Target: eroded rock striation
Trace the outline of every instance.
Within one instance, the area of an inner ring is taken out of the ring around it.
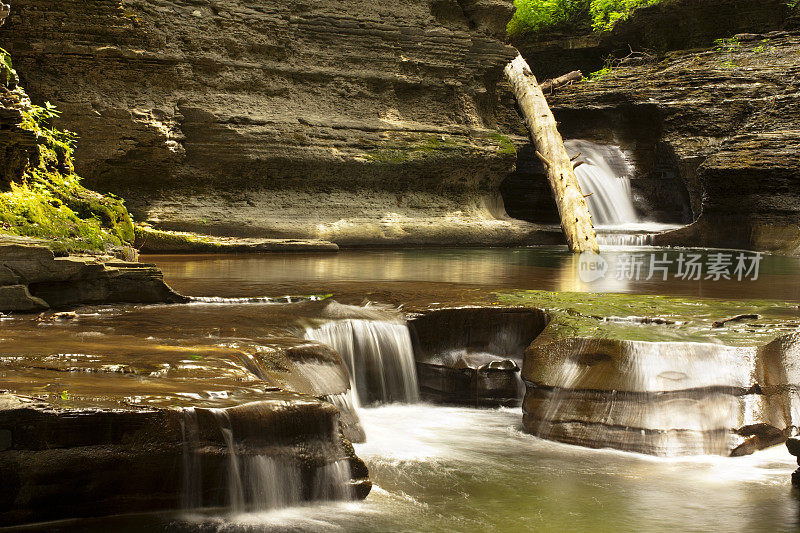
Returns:
[[[784,442],[798,424],[800,378],[795,371],[800,353],[800,336],[796,333],[798,312],[796,305],[777,302],[733,302],[606,294],[527,292],[499,296],[504,303],[514,302],[546,312],[550,321],[526,350],[521,374],[527,390],[523,402],[523,422],[526,430],[540,437],[594,448],[611,448],[663,456],[710,454],[740,456]],[[752,312],[749,319],[719,327],[717,319],[741,308]]]
[[[17,61],[31,95],[57,104],[65,112],[60,122],[81,135],[76,166],[90,187],[123,195],[134,217],[160,228],[229,236],[321,238],[345,245],[393,243],[445,243],[486,244],[531,242],[533,226],[506,217],[496,187],[516,161],[512,143],[496,130],[496,85],[515,50],[502,42],[512,8],[511,0],[425,0],[382,4],[358,0],[250,3],[237,0],[171,1],[105,0],[86,7],[65,1],[19,0],[0,36]]]
[[[130,335],[77,334],[69,325],[92,319],[79,314],[66,323],[48,325],[59,329],[60,343],[54,343],[48,328],[31,318],[19,318],[8,334],[13,338],[0,347],[0,379],[6,392],[0,395],[0,521],[5,525],[65,518],[210,506],[262,510],[314,500],[364,498],[370,489],[366,466],[356,457],[349,439],[364,439],[357,415],[334,407],[333,398],[349,395],[348,375],[340,356],[328,348],[297,339],[273,339],[269,346],[255,344],[222,346],[212,342],[193,344],[138,339],[130,343]]]
[[[719,2],[728,5],[718,27],[709,25],[716,17],[692,18],[693,11],[706,9],[705,3],[673,2],[640,10],[605,39],[618,39],[604,48],[596,42],[581,49],[588,56],[600,59],[613,50],[619,58],[609,73],[589,82],[580,82],[557,90],[547,97],[565,137],[620,145],[635,165],[634,194],[646,199],[648,215],[669,222],[681,222],[680,205],[684,201],[695,222],[686,228],[655,237],[654,244],[740,248],[793,253],[800,251],[800,204],[796,185],[800,179],[800,91],[798,65],[800,35],[783,2]],[[522,205],[507,204],[510,214],[541,223],[553,209],[545,195],[546,188],[525,180],[542,173],[532,153],[522,148],[517,173],[504,185],[506,197],[512,202],[524,197]],[[552,55],[542,43],[521,47],[532,68],[548,66]],[[585,73],[603,64],[590,65],[567,40],[557,41],[571,61],[568,71],[584,63]],[[668,52],[679,46],[671,32],[689,46],[705,46],[704,50]],[[669,24],[680,13],[685,13],[681,23]],[[618,50],[626,42],[633,47]]]
[[[173,291],[163,280],[163,274],[155,265],[118,259],[112,256],[84,255],[57,257],[46,245],[31,243],[21,239],[15,239],[0,239],[0,312],[28,312],[41,311],[51,308],[66,308],[80,305],[112,303],[171,303],[186,302],[186,298]]]

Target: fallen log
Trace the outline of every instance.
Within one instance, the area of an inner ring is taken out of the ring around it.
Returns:
[[[581,70],[576,70],[553,79],[546,80],[539,85],[543,93],[548,93],[555,89],[568,84],[574,81],[580,81],[583,77]]]
[[[573,163],[567,153],[555,120],[535,77],[522,56],[519,55],[505,67],[505,74],[512,87],[532,140],[538,158],[543,162],[558,210],[561,221],[561,226],[571,251],[576,252],[592,251],[597,252],[599,248],[588,208],[573,169]]]

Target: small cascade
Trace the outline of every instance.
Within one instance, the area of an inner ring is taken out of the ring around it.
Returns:
[[[595,226],[617,226],[640,222],[633,204],[630,181],[631,167],[619,147],[610,145],[602,145],[583,140],[569,140],[564,143],[569,155],[582,163],[575,168],[575,173],[587,202]]]
[[[224,409],[205,409],[224,443],[225,457],[220,464],[215,463],[213,454],[205,459],[211,461],[209,469],[214,473],[221,472],[221,478],[215,475],[213,480],[204,478],[203,465],[205,451],[200,439],[200,429],[197,410],[187,407],[181,424],[184,443],[181,504],[183,509],[188,511],[206,506],[226,506],[231,513],[260,512],[300,505],[306,501],[349,500],[354,498],[351,480],[350,463],[346,460],[333,461],[312,471],[310,485],[304,483],[309,477],[296,463],[281,457],[256,454],[246,450],[234,433],[229,415]],[[210,488],[217,498],[204,499],[204,492]]]
[[[315,328],[306,328],[305,337],[330,346],[340,354],[348,367],[352,380],[351,388],[356,394],[356,399],[359,403],[386,402],[397,402],[410,403],[417,402],[419,398],[415,361],[410,334],[406,324],[381,320],[359,319],[346,319],[332,321]]]
[[[640,234],[624,234],[606,233],[597,236],[598,244],[608,246],[619,246],[623,247],[634,246],[649,246],[653,244],[654,234],[650,233]]]

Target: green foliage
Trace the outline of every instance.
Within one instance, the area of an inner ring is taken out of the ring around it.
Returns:
[[[734,55],[739,51],[741,44],[735,36],[731,38],[716,39],[714,42],[715,46],[715,52],[722,54],[724,58],[723,65],[728,68],[736,68],[737,66],[734,61]]]
[[[758,46],[753,49],[754,54],[759,54],[768,52],[772,49],[771,48],[768,44],[769,43],[769,39],[765,39],[761,41],[761,42]]]
[[[637,8],[657,3],[662,0],[592,0],[590,10],[593,29],[602,31],[612,29],[615,24],[621,20],[624,20]]]
[[[626,18],[637,8],[657,3],[662,0],[515,0],[516,12],[507,27],[508,34],[513,37],[528,33],[537,33],[560,30],[569,31],[578,31],[592,29],[600,31],[611,29],[617,22]]]
[[[15,74],[10,55],[6,50],[0,48],[0,77],[4,78],[4,83],[7,87],[11,82],[13,78],[14,80]]]
[[[606,66],[601,69],[597,71],[590,73],[589,78],[588,76],[588,81],[595,81],[601,79],[601,78],[610,74],[613,72],[613,68],[609,66]]]
[[[515,0],[516,11],[507,27],[508,34],[512,36],[562,29],[567,30],[583,26],[588,28],[590,0]]]
[[[22,116],[18,128],[33,132],[36,144],[27,154],[27,163],[20,181],[19,176],[3,176],[7,186],[0,196],[0,233],[34,237],[47,240],[55,251],[62,252],[104,250],[109,246],[117,246],[134,241],[134,232],[131,218],[120,199],[93,192],[80,185],[80,178],[74,172],[72,154],[78,137],[74,133],[53,127],[52,121],[61,114],[49,101],[43,106],[30,104],[23,90],[18,87],[12,91],[4,89],[16,101]],[[11,63],[7,53],[0,49],[0,72],[11,69]]]

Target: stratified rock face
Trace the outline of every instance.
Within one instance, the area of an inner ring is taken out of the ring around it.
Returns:
[[[576,84],[548,97],[565,138],[583,138],[629,144],[656,174],[661,168],[679,173],[689,192],[696,222],[687,228],[660,236],[655,244],[745,248],[796,253],[800,248],[800,199],[797,184],[800,180],[800,69],[798,65],[799,35],[776,33],[730,42],[707,52],[678,55],[661,63],[622,67],[596,81]]]
[[[187,300],[167,286],[160,271],[155,265],[123,261],[112,257],[82,256],[55,257],[52,251],[44,246],[20,242],[0,242],[0,312],[29,312],[87,304],[120,303],[175,303]]]
[[[522,394],[519,373],[526,347],[544,328],[548,319],[543,311],[535,310],[467,307],[429,311],[413,318],[409,323],[413,338],[417,373],[421,396],[425,400],[443,403],[471,405],[519,405]]]
[[[311,237],[332,240],[339,244],[469,242],[474,243],[525,242],[533,227],[507,219],[496,192],[499,182],[515,163],[513,145],[495,131],[495,86],[514,50],[502,42],[513,4],[510,0],[421,0],[381,3],[360,0],[308,1],[177,0],[173,1],[105,0],[86,5],[67,1],[19,0],[1,35],[15,58],[31,95],[57,104],[64,114],[60,124],[81,135],[76,164],[88,187],[121,193],[135,217],[166,229],[246,237]]]
[[[591,447],[606,447],[664,456],[701,454],[742,455],[782,442],[798,422],[798,377],[795,372],[799,336],[787,335],[761,347],[732,347],[719,344],[632,341],[570,337],[555,339],[543,336],[533,343],[526,354],[523,376],[527,387],[523,408],[525,429],[541,437]]]
[[[715,40],[745,33],[756,34],[777,30],[797,28],[797,8],[792,9],[785,0],[663,0],[652,5],[638,8],[625,20],[620,21],[609,31],[585,35],[527,34],[512,39],[512,43],[527,59],[535,75],[543,79],[555,77],[578,68],[585,74],[601,69],[609,53],[622,58],[634,52],[646,51],[652,54],[663,54],[670,51],[711,47]]]

